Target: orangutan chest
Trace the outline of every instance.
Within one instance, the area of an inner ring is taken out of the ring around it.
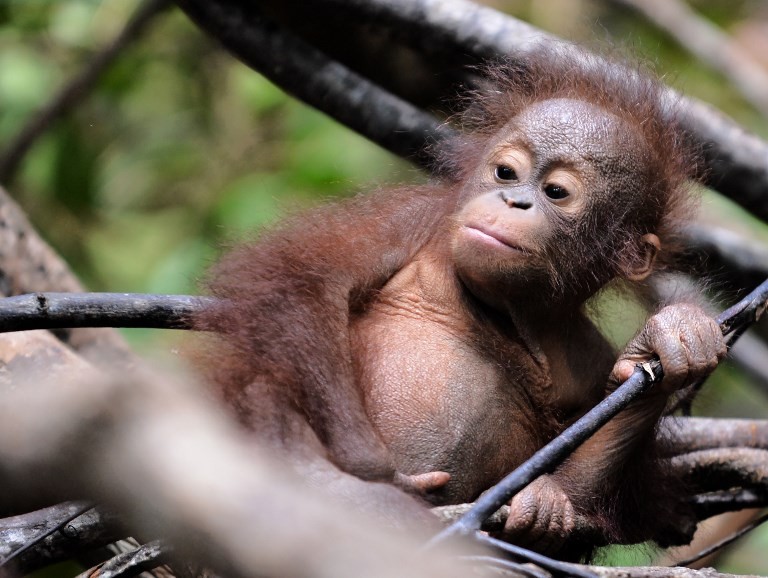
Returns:
[[[531,385],[525,382],[532,372],[516,372],[461,338],[457,332],[441,323],[420,317],[373,311],[353,324],[352,336],[357,374],[369,416],[392,453],[399,471],[412,474],[438,470],[450,472],[453,477],[447,489],[446,501],[470,499],[530,455],[541,443],[541,424],[534,416],[542,414],[533,410],[534,399],[526,389]],[[463,464],[461,471],[454,471],[454,464]]]

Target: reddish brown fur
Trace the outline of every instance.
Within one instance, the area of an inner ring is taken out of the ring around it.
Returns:
[[[498,410],[515,438],[513,454],[494,426],[466,427],[499,448],[495,455],[484,456],[490,470],[482,484],[494,483],[502,469],[512,467],[602,396],[614,357],[579,310],[584,298],[602,286],[607,279],[622,276],[622,266],[641,250],[636,239],[647,232],[660,236],[665,253],[673,246],[678,222],[691,204],[684,182],[694,168],[678,128],[663,114],[658,84],[636,72],[622,74],[594,59],[576,60],[557,51],[543,52],[524,67],[505,63],[489,66],[487,88],[471,95],[471,104],[463,119],[466,133],[454,142],[442,161],[453,178],[427,185],[381,191],[323,207],[292,218],[252,243],[231,251],[211,272],[209,286],[212,294],[225,300],[226,305],[208,310],[197,319],[198,326],[221,334],[203,365],[247,426],[273,446],[343,483],[342,493],[365,505],[380,505],[406,518],[414,503],[404,496],[402,500],[363,480],[390,482],[396,478],[400,456],[393,457],[376,424],[386,417],[370,414],[364,352],[390,317],[375,312],[402,296],[393,290],[393,279],[412,270],[438,272],[432,283],[457,296],[455,308],[464,336],[456,339],[472,351],[457,359],[433,360],[436,366],[486,363],[494,376],[506,383],[513,400],[496,401],[492,390],[477,394],[489,396],[488,410]],[[445,244],[463,189],[481,159],[486,143],[531,103],[564,97],[596,104],[626,121],[647,142],[645,192],[619,202],[611,215],[591,215],[573,231],[564,258],[595,264],[573,269],[560,288],[580,294],[577,300],[554,300],[547,321],[511,322],[495,308],[479,302],[456,276]],[[558,479],[578,507],[602,519],[607,530],[618,537],[646,538],[653,536],[651,516],[637,516],[636,504],[654,473],[651,431],[657,415],[634,430],[628,421],[608,439],[633,448],[605,456],[600,446],[586,447]],[[524,333],[541,331],[558,319],[574,343],[554,349],[559,352],[544,364],[530,351]],[[426,397],[390,411],[417,414],[440,402],[451,384],[425,382]],[[608,471],[603,492],[619,492],[622,468],[638,478],[637,487],[623,489],[619,502],[597,499],[593,472]],[[440,499],[470,499],[480,491],[480,478],[469,476],[465,486],[435,494]],[[430,318],[412,347],[442,339],[430,329]],[[581,389],[560,390],[560,375],[570,376]],[[451,466],[460,485],[457,473],[469,468],[470,457]],[[551,401],[562,398],[578,400],[565,411]],[[481,446],[467,438],[467,457]],[[628,517],[636,524],[634,530],[622,528]],[[474,383],[466,368],[463,382]],[[395,344],[407,354],[410,344]],[[566,364],[565,374],[554,367]],[[445,455],[464,455],[457,449]]]
[[[459,119],[464,128],[463,136],[442,149],[440,170],[462,181],[468,177],[466,171],[476,164],[484,143],[513,117],[532,103],[555,98],[572,98],[597,104],[626,120],[640,132],[644,141],[649,143],[648,176],[649,188],[646,196],[625,210],[625,220],[614,225],[626,232],[628,238],[639,233],[654,232],[661,238],[663,251],[659,254],[660,264],[673,265],[675,256],[681,248],[679,233],[682,223],[688,222],[694,203],[687,181],[698,172],[698,153],[692,149],[664,94],[666,88],[644,70],[629,68],[606,57],[582,53],[574,54],[568,48],[555,46],[534,51],[524,63],[500,61],[482,68],[483,87],[464,96],[465,110]]]

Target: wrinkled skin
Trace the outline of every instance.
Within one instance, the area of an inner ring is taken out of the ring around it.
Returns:
[[[726,352],[721,334],[706,314],[691,304],[670,305],[652,317],[616,360],[615,354],[581,309],[584,302],[614,277],[640,282],[650,274],[662,242],[653,230],[629,227],[644,204],[649,172],[647,145],[625,121],[593,104],[561,97],[532,103],[489,140],[480,161],[458,191],[448,188],[361,198],[320,217],[312,216],[224,262],[218,274],[235,288],[219,291],[236,305],[209,324],[234,324],[249,340],[230,361],[243,364],[241,350],[264,366],[244,369],[251,383],[231,396],[243,420],[271,444],[285,452],[310,479],[380,517],[430,526],[413,495],[434,505],[472,501],[594,405],[630,373],[636,364],[658,355],[666,373],[661,386],[633,403],[550,475],[536,481],[513,499],[504,537],[548,553],[557,553],[566,542],[576,513],[592,516],[612,532],[634,521],[632,507],[654,482],[653,431],[671,392],[709,374]],[[631,538],[653,538],[653,529],[628,530]],[[630,488],[623,479],[629,470],[643,473]],[[391,484],[406,491],[393,496]]]

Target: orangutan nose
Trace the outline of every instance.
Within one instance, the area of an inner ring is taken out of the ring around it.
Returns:
[[[517,208],[525,210],[531,208],[533,204],[529,196],[526,192],[519,190],[501,190],[501,198],[509,208]]]

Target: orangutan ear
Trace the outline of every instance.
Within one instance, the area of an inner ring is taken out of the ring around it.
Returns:
[[[656,257],[661,247],[661,243],[659,239],[655,234],[650,233],[642,236],[640,240],[641,250],[634,262],[628,265],[626,271],[626,278],[631,281],[639,282],[647,278],[652,271]]]

